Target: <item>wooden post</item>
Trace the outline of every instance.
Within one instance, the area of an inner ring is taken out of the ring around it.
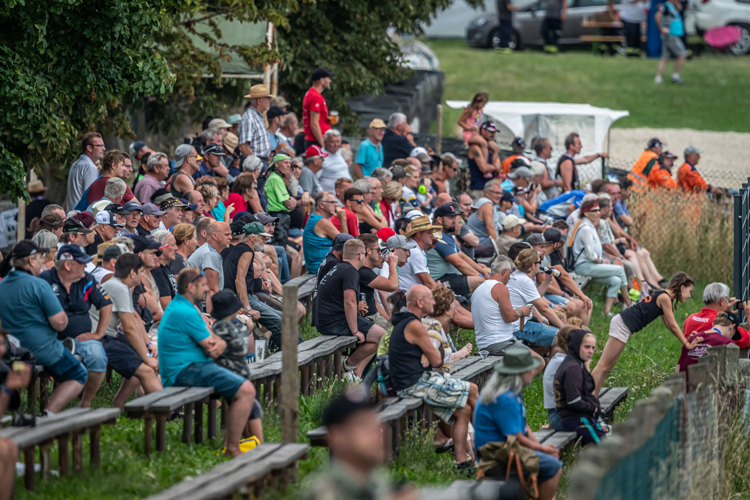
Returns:
[[[443,109],[442,104],[437,104],[437,114],[436,121],[437,119],[436,138],[436,146],[435,150],[437,155],[442,155],[442,143],[441,145],[442,137],[442,127],[443,123],[442,116],[442,111]]]
[[[282,317],[282,367],[279,402],[281,410],[282,422],[282,444],[296,443],[298,439],[298,411],[299,393],[298,342],[297,319],[296,313],[297,307],[297,296],[298,286],[287,284],[283,288]]]

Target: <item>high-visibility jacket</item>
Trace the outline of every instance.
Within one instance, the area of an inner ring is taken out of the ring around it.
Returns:
[[[650,170],[647,180],[648,187],[653,188],[658,188],[677,189],[677,183],[673,178],[670,170],[663,168],[657,164],[656,167]]]
[[[697,171],[695,167],[686,161],[678,170],[677,175],[677,182],[679,187],[690,192],[706,192],[708,189],[708,184]]]
[[[658,155],[654,152],[648,149],[642,153],[633,166],[627,176],[633,183],[633,190],[636,192],[643,192],[647,184],[648,177],[651,171],[656,167],[658,167]]]
[[[524,155],[518,154],[520,155],[512,155],[507,158],[503,161],[501,165],[502,173],[506,175],[509,173],[511,164],[515,159],[520,157]]]

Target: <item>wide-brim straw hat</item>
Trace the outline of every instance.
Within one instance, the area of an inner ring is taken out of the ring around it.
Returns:
[[[419,232],[431,231],[434,233],[440,233],[436,235],[437,239],[442,242],[442,226],[432,225],[430,221],[428,216],[423,216],[414,218],[411,222],[411,230],[404,235],[408,238],[410,238],[415,234]]]
[[[268,97],[272,98],[276,96],[271,93],[268,88],[265,84],[256,84],[250,88],[250,93],[244,96],[246,98],[252,99]]]

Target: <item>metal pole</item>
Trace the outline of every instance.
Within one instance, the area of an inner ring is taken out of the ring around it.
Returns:
[[[279,405],[281,410],[282,424],[282,444],[298,442],[298,415],[299,393],[298,342],[297,317],[297,304],[298,286],[287,284],[283,286],[282,316],[282,367]]]
[[[442,126],[443,122],[442,117],[442,111],[443,109],[442,104],[438,104],[437,107],[437,118],[436,116],[437,121],[436,140],[436,151],[437,155],[442,155]]]
[[[742,228],[742,198],[744,189],[742,187],[737,194],[734,194],[734,280],[734,290],[735,296],[741,296],[742,286],[742,280],[741,271],[742,265],[741,261],[742,245],[742,240],[741,236]]]

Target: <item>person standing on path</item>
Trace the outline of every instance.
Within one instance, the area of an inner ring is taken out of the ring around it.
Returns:
[[[661,33],[662,43],[662,54],[657,69],[655,80],[655,84],[663,84],[662,74],[670,57],[676,58],[674,69],[672,76],[672,83],[679,84],[685,84],[680,75],[680,71],[687,58],[687,51],[682,37],[685,35],[684,24],[682,14],[682,7],[679,0],[668,0],[660,5],[654,17],[656,23]]]
[[[545,16],[541,25],[541,34],[544,41],[544,53],[555,54],[559,52],[559,39],[563,23],[567,17],[567,12],[568,4],[567,0],[547,0],[546,5]]]
[[[502,54],[508,54],[512,52],[511,44],[513,32],[513,12],[519,8],[510,1],[512,0],[497,0],[497,9],[499,20],[499,47],[497,51]]]

